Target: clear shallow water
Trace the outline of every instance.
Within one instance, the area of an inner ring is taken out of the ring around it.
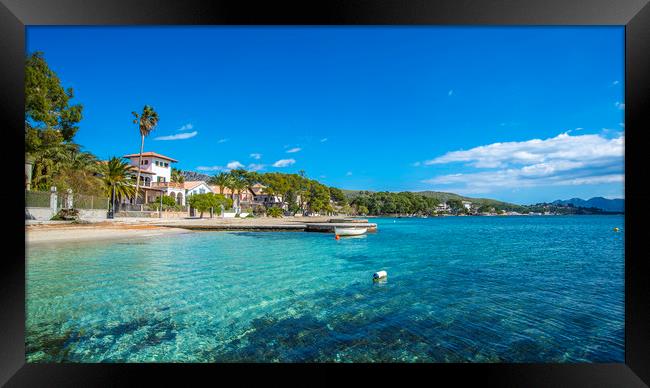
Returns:
[[[523,362],[624,362],[624,231],[614,234],[612,227],[623,227],[623,216],[467,217],[377,219],[379,233],[336,241],[331,234],[287,232],[205,232],[118,242],[35,247],[28,250],[26,346],[27,362],[189,362],[272,361]],[[385,283],[372,283],[372,273],[383,268],[390,275]]]

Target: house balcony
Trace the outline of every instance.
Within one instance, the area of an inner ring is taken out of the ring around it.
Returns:
[[[152,182],[151,185],[152,188],[174,188],[181,189],[185,188],[183,183],[175,182]]]

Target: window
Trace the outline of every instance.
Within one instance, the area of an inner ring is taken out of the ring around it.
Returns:
[[[159,161],[155,160],[157,161],[154,162],[156,166],[159,166]]]
[[[202,194],[206,193],[205,192],[205,189],[201,188],[200,190],[199,188],[199,193]]]
[[[169,163],[165,162],[164,165],[164,167],[168,167],[169,165]]]

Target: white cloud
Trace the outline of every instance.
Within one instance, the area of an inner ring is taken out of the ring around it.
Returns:
[[[217,143],[221,144],[219,143],[224,143],[228,141],[230,139],[226,138],[221,138],[223,139],[219,139],[217,142]]]
[[[263,154],[257,153],[251,153],[249,156],[254,159],[258,160],[261,159],[262,155]]]
[[[522,164],[539,163],[550,160],[564,159],[579,160],[591,160],[606,157],[622,157],[623,138],[607,139],[598,135],[584,135],[572,136],[565,132],[553,138],[542,140],[536,139],[520,142],[513,142],[495,143],[488,145],[476,147],[469,150],[449,152],[442,156],[424,162],[425,165],[444,164],[456,162],[466,162],[477,168],[492,168],[503,167],[509,163]]]
[[[295,148],[292,148],[286,151],[286,153],[296,153],[302,150],[300,149],[302,148],[297,147],[293,147]]]
[[[328,141],[328,138],[323,138],[319,141],[322,143]]]
[[[160,136],[153,139],[155,140],[164,140],[162,141],[177,140],[188,139],[196,136],[199,133],[196,131],[192,131],[194,132],[190,132],[173,135],[164,136]]]
[[[264,164],[260,164],[252,163],[248,165],[247,168],[250,171],[259,171],[265,168],[265,166]]]
[[[202,171],[217,171],[228,170],[222,166],[199,166],[195,169]]]
[[[244,165],[238,161],[231,161],[225,166],[229,169],[236,169],[244,167]]]
[[[352,176],[353,175],[351,171],[348,171],[346,174],[346,176]]]
[[[452,89],[448,91],[448,96],[452,96],[454,92],[454,90]]]
[[[623,110],[625,109],[625,104],[618,101],[614,104],[618,109]]]
[[[419,162],[414,162],[412,165],[412,166],[417,167],[421,165],[421,162],[417,161]]]
[[[612,82],[612,85],[618,85],[620,82],[617,80],[616,80]]]
[[[190,123],[186,123],[188,124],[185,124],[179,128],[178,127],[178,131],[182,131],[189,130],[193,129],[193,125]]]
[[[479,169],[484,169],[489,171],[449,174],[434,177],[423,182],[434,185],[452,185],[460,191],[467,193],[486,193],[496,189],[567,185],[577,185],[624,182],[624,135],[614,138],[608,138],[598,135],[586,135],[572,136],[566,132],[555,137],[542,140],[538,139],[516,142],[495,143],[466,150],[454,151],[425,162],[428,165],[448,164],[460,162]]]
[[[577,127],[579,128],[575,128],[575,131],[579,131],[585,129],[581,127]]]
[[[296,162],[294,159],[282,159],[273,163],[273,167],[286,167],[292,165]]]

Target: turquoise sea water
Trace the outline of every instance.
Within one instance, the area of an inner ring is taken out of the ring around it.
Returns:
[[[84,243],[35,247],[28,249],[26,347],[28,362],[228,362],[236,361],[449,362],[624,362],[624,231],[613,233],[612,227],[623,227],[623,216],[550,216],[546,217],[461,217],[377,219],[378,232],[357,238],[334,239],[332,234],[285,232],[205,232],[136,239],[120,242]],[[389,274],[387,282],[372,283],[372,273],[384,269]]]

